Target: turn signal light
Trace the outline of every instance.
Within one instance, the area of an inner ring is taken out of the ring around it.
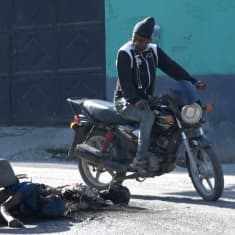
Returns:
[[[213,107],[211,104],[207,104],[204,108],[204,111],[207,112],[212,112],[214,108]]]

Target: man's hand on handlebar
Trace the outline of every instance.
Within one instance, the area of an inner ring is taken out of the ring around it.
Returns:
[[[207,88],[207,84],[203,81],[198,80],[198,82],[197,80],[194,84],[197,89],[202,90],[206,89]]]

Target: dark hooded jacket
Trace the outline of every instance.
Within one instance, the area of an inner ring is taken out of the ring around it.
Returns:
[[[148,44],[147,48],[143,52],[139,53],[135,52],[133,48],[132,42],[130,41],[121,47],[118,52],[116,66],[117,64],[118,77],[114,96],[115,100],[123,97],[129,102],[133,104],[142,99],[148,99],[148,97],[153,95],[154,86],[154,82],[156,77],[156,69],[158,68],[168,75],[176,80],[186,80],[195,83],[196,81],[193,77],[178,64],[174,61],[159,47],[155,44]]]

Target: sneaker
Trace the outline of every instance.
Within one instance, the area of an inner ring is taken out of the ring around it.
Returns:
[[[148,166],[148,161],[146,160],[140,160],[134,159],[132,164],[131,165],[134,170],[135,170],[142,176],[146,175]]]

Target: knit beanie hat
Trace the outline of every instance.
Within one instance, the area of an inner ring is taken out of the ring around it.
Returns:
[[[138,34],[138,35],[143,37],[146,38],[150,39],[153,33],[155,22],[154,18],[152,17],[148,17],[144,19],[143,20],[138,22],[134,27],[133,32],[133,37],[134,35],[134,34]]]
[[[0,159],[0,187],[5,187],[10,186],[17,183],[18,182],[18,178],[16,176],[10,164],[7,160],[3,159]]]

